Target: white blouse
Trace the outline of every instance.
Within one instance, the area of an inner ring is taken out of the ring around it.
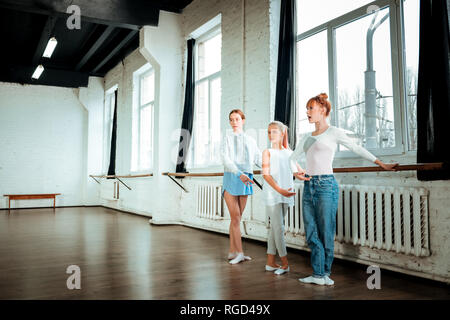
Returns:
[[[341,129],[330,125],[329,128],[321,134],[312,137],[312,133],[305,134],[300,140],[290,158],[292,160],[296,160],[304,153],[306,156],[306,173],[311,176],[318,175],[333,174],[332,164],[338,143],[343,145],[353,152],[366,159],[373,162],[377,159],[375,156],[364,148],[360,146]]]
[[[228,130],[223,137],[221,145],[221,157],[224,168],[224,172],[231,172],[239,176],[244,172],[253,173],[253,165],[255,164],[262,168],[262,154],[254,138],[248,135],[244,132],[237,134],[232,131]]]

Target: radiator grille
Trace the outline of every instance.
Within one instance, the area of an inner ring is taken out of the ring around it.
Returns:
[[[429,256],[428,208],[428,191],[423,188],[400,188],[394,187],[350,185],[340,185],[340,191],[339,202],[336,220],[336,241],[362,246],[418,256]],[[301,202],[303,185],[296,187],[295,205],[293,211],[289,211],[285,219],[286,232],[290,232],[294,235],[305,235]]]

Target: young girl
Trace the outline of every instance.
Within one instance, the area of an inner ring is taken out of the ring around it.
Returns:
[[[229,117],[230,125],[233,129],[232,133],[226,133],[221,146],[221,154],[224,167],[223,186],[223,190],[222,194],[225,200],[231,219],[229,231],[230,235],[230,248],[228,256],[231,264],[236,264],[246,260],[251,260],[249,256],[244,256],[241,237],[240,226],[240,221],[246,205],[248,195],[253,195],[253,165],[256,164],[261,168],[261,153],[255,140],[243,132],[243,127],[245,123],[245,115],[240,109],[235,109],[230,112]]]
[[[306,156],[306,176],[310,177],[310,181],[305,181],[304,186],[302,202],[303,217],[308,245],[311,250],[311,263],[314,275],[298,280],[304,283],[312,283],[320,285],[333,285],[334,281],[330,279],[331,269],[334,256],[334,237],[336,229],[336,217],[339,194],[339,188],[333,173],[332,164],[337,146],[340,143],[353,152],[387,170],[393,170],[397,164],[385,164],[364,148],[358,145],[341,129],[328,125],[326,120],[329,115],[331,107],[327,94],[323,93],[310,99],[307,103],[307,114],[309,122],[315,124],[315,131],[304,136],[299,142],[290,158],[292,160],[296,159],[304,152]]]
[[[266,211],[270,220],[270,227],[268,231],[267,256],[266,271],[275,271],[275,274],[280,275],[290,271],[288,263],[286,247],[284,235],[284,219],[288,209],[294,205],[293,178],[293,173],[298,172],[296,164],[288,158],[292,153],[287,144],[287,126],[278,121],[272,121],[268,127],[268,136],[271,143],[271,148],[264,150],[262,158],[262,166],[263,178],[268,183],[264,187],[266,206]],[[281,267],[275,263],[275,257],[277,250],[282,262]],[[299,180],[304,176],[298,173]]]

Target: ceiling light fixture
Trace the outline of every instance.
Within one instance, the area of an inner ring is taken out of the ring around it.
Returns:
[[[44,54],[43,52],[43,57],[50,58],[53,53],[54,50],[57,44],[57,41],[55,37],[51,37],[53,38],[50,38],[45,49]]]
[[[44,67],[41,65],[39,65],[35,70],[32,76],[33,79],[39,79],[39,78],[44,70]]]

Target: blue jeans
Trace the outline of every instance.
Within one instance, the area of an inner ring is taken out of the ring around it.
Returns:
[[[311,180],[304,182],[303,198],[302,200],[303,220],[305,228],[307,244],[311,250],[311,263],[314,277],[322,278],[331,274],[331,268],[334,256],[334,240],[336,229],[336,215],[338,206],[339,192],[338,184],[333,175],[319,175],[317,176],[311,176]]]

